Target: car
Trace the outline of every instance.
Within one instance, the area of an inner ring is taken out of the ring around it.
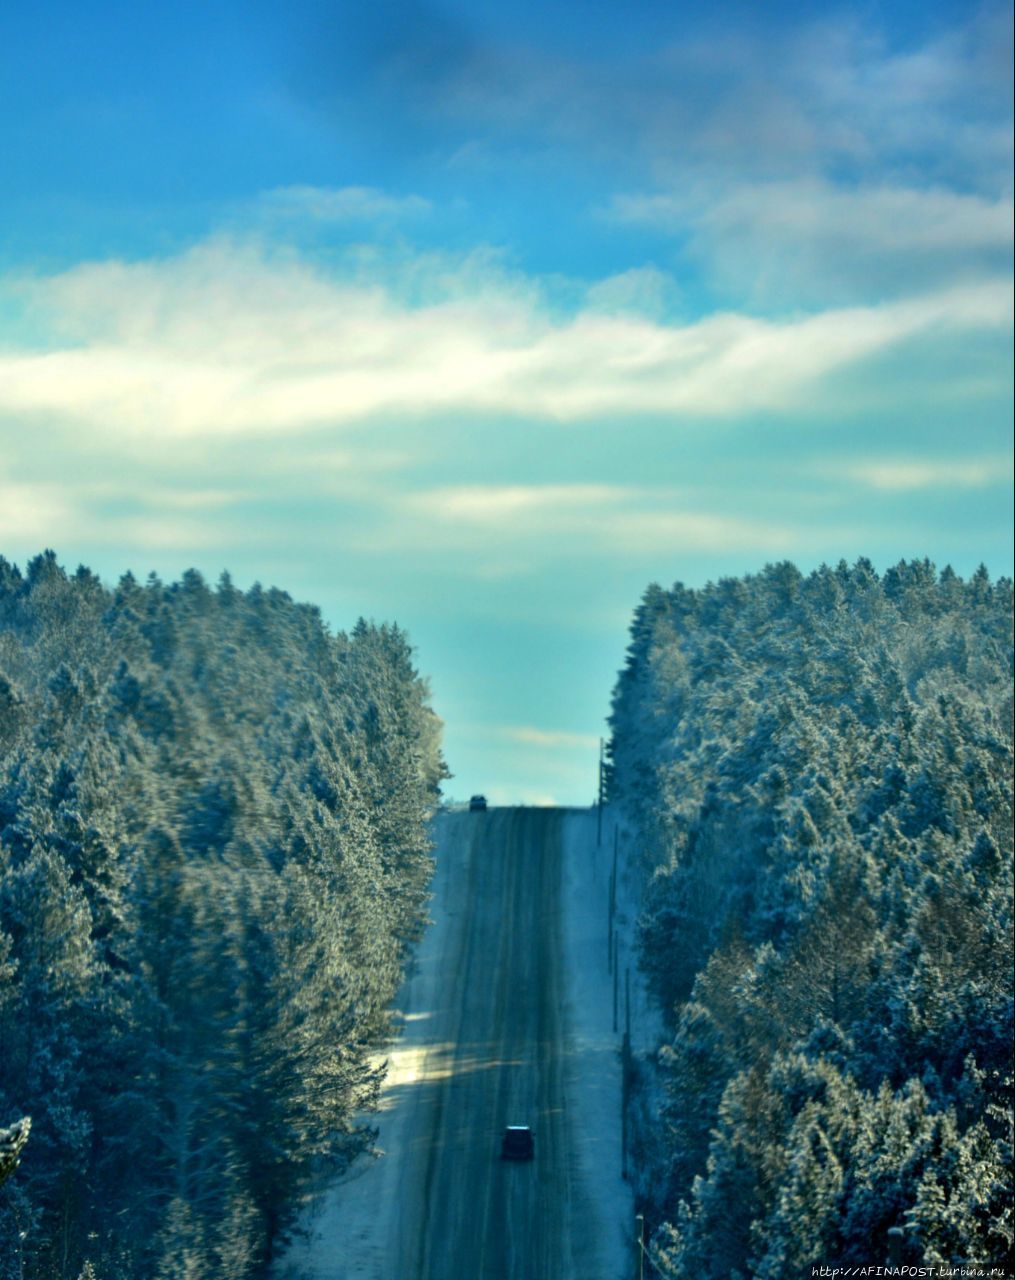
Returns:
[[[469,812],[483,812],[487,810],[487,801],[485,795],[474,795],[470,798],[469,805]]]
[[[524,1161],[534,1159],[534,1140],[531,1128],[526,1125],[510,1125],[505,1128],[502,1140],[501,1153],[501,1158],[507,1160]]]

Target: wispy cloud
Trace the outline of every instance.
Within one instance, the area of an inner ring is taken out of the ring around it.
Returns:
[[[847,172],[850,179],[920,166],[934,178],[968,187],[994,186],[1009,149],[1011,13],[1007,6],[987,3],[955,25],[908,23],[905,35],[867,14],[819,13],[802,23],[766,9],[763,21],[731,20],[721,9],[679,15],[679,36],[666,8],[640,12],[608,52],[594,38],[595,22],[565,42],[517,32],[505,39],[476,17],[455,16],[432,5],[414,5],[412,21],[379,20],[385,31],[364,39],[363,55],[377,65],[382,104],[397,103],[416,128],[424,120],[460,164],[503,153],[507,139],[518,149],[537,140],[541,149],[577,147],[610,163],[638,161],[664,180],[721,170],[757,178],[785,177],[788,172]],[[321,49],[319,80],[302,88],[327,111],[343,72],[330,50]]]
[[[273,189],[263,194],[257,203],[257,212],[270,218],[303,219],[323,223],[397,221],[421,217],[432,210],[431,202],[415,194],[398,196],[372,187],[354,186],[331,188],[308,185],[294,185]]]
[[[222,495],[152,487],[137,495],[125,493],[123,487],[82,483],[67,475],[46,483],[24,483],[0,477],[0,539],[7,548],[41,548],[45,546],[87,545],[93,547],[128,548],[149,552],[169,550],[175,552],[198,551],[229,537],[231,519],[222,517],[235,500]],[[258,535],[246,529],[242,540],[250,544]]]
[[[976,276],[1009,276],[1015,209],[1010,195],[994,198],[939,188],[925,189],[895,185],[839,186],[825,179],[805,178],[758,184],[730,184],[721,189],[694,187],[678,192],[615,196],[610,212],[617,220],[647,225],[676,237],[728,288],[737,287],[760,302],[819,297],[861,299],[944,285]]]
[[[38,484],[21,482],[0,473],[0,538],[6,546],[36,545],[40,548],[60,539],[74,526],[66,508],[62,486],[55,484]]]
[[[510,741],[542,748],[570,750],[576,747],[597,748],[599,740],[598,735],[560,730],[549,730],[527,725],[513,726],[498,726],[496,732],[498,736]]]
[[[398,289],[335,276],[291,252],[269,254],[255,245],[213,240],[177,258],[143,263],[95,263],[55,277],[8,282],[7,286],[50,332],[46,346],[11,347],[0,353],[0,414],[27,419],[42,415],[85,424],[100,435],[203,437],[284,434],[393,414],[419,416],[458,412],[536,416],[568,423],[616,413],[728,416],[819,407],[821,380],[906,342],[987,331],[1006,332],[1011,323],[1011,292],[1003,282],[983,281],[875,306],[828,309],[778,319],[729,311],[686,323],[587,309],[559,316],[534,280],[478,271],[471,259],[456,273],[443,262],[420,302],[419,270],[410,270],[409,300]]]
[[[903,459],[888,459],[848,465],[839,472],[871,488],[888,492],[903,492],[930,489],[956,490],[979,489],[994,485],[1010,485],[1012,477],[1012,461],[1010,457],[992,456],[988,458],[970,459],[961,458],[929,460],[913,458]]]
[[[457,486],[421,491],[396,500],[403,511],[414,513],[422,525],[397,521],[383,527],[382,540],[419,541],[421,527],[426,527],[425,540],[429,546],[464,546],[478,548],[538,543],[543,557],[573,554],[577,548],[606,557],[623,557],[653,552],[724,551],[739,549],[776,553],[790,550],[799,536],[789,525],[701,509],[701,497],[664,487],[547,484],[498,486]]]
[[[739,550],[757,555],[784,554],[800,543],[800,533],[789,524],[758,518],[744,518],[717,512],[699,511],[657,511],[628,512],[607,522],[603,532],[606,545],[616,554],[642,553],[655,549],[677,554],[681,552],[727,552]]]
[[[420,492],[407,499],[407,506],[444,521],[486,525],[512,524],[519,518],[571,517],[577,512],[600,512],[637,496],[637,491],[609,485],[546,485],[508,485],[458,486]]]

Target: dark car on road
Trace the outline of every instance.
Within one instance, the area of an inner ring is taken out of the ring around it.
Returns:
[[[470,812],[482,812],[487,810],[487,801],[485,795],[474,795],[470,798],[469,805]]]
[[[501,1155],[502,1159],[524,1161],[534,1159],[534,1140],[531,1128],[527,1126],[510,1125],[505,1128],[502,1140]]]

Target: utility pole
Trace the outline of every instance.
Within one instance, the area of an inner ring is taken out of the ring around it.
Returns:
[[[608,946],[608,973],[612,974],[614,970],[614,931],[615,909],[614,879],[611,873],[608,891],[608,932],[607,936]]]
[[[609,879],[608,892],[608,949],[609,961],[608,972],[614,973],[616,962],[615,927],[616,923],[617,855],[616,829],[614,835],[614,850],[613,865]]]
[[[598,783],[597,816],[597,847],[602,844],[602,817],[604,794],[604,740],[600,737],[599,744]]]
[[[614,928],[613,935],[613,962],[612,966],[613,982],[613,1032],[616,1033],[618,1029],[619,969],[618,960],[617,932]]]
[[[621,1155],[622,1159],[621,1178],[626,1181],[628,1177],[628,1101],[627,1094],[628,1088],[626,1054],[622,1057],[622,1095],[621,1136],[622,1148]]]
[[[630,970],[628,965],[625,969],[625,1030],[622,1042],[622,1176],[626,1181],[628,1174],[627,1160],[628,1150],[628,1117],[631,1080],[630,1000]],[[615,962],[614,982],[614,1033],[617,1029],[617,1003],[618,971],[619,966]]]

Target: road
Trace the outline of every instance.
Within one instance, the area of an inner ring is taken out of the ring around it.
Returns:
[[[619,1275],[607,1221],[627,1206],[616,1141],[619,1087],[615,1041],[608,1032],[597,1040],[572,1035],[574,992],[587,1004],[606,1005],[601,992],[570,971],[597,967],[566,951],[574,927],[565,928],[565,868],[566,830],[584,837],[587,816],[538,807],[443,814],[438,825],[432,924],[400,1001],[404,1031],[393,1051],[378,1140],[386,1154],[338,1186],[318,1220],[312,1246],[294,1254],[280,1275],[324,1280],[614,1280]],[[504,1125],[531,1124],[537,1153],[532,1163],[510,1163],[498,1158]],[[583,885],[594,877],[582,847],[575,856]],[[605,1183],[598,1161],[609,1167]]]
[[[556,1277],[567,1273],[570,1212],[569,1137],[563,1094],[563,982],[560,929],[561,817],[552,810],[511,809],[453,816],[445,828],[444,850],[453,842],[461,847],[452,872],[467,877],[462,900],[434,1032],[438,1043],[449,1044],[447,1070],[422,1083],[417,1101],[417,1125],[406,1163],[406,1213],[401,1229],[401,1275],[429,1280],[445,1277]],[[506,1123],[532,1124],[538,1157],[529,1165],[498,1160],[499,1135]],[[458,896],[455,885],[446,884],[449,898]]]

